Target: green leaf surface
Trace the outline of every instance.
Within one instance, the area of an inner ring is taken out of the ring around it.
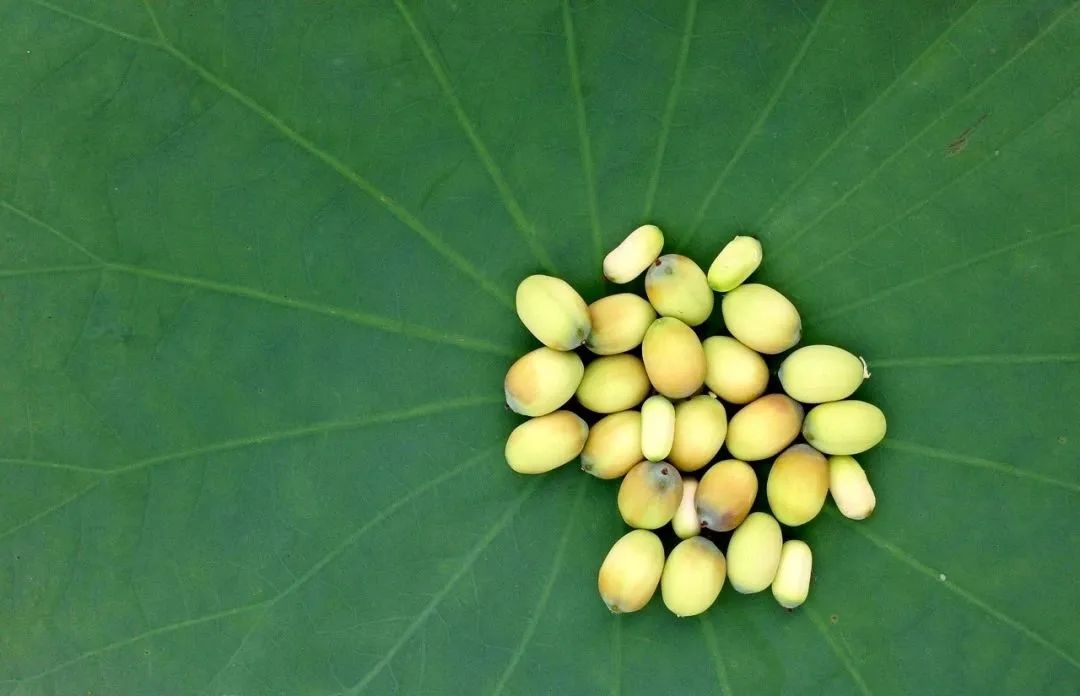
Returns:
[[[0,694],[533,694],[1076,693],[1080,688],[1077,539],[1080,480],[1080,197],[1080,10],[1068,0],[871,2],[370,0],[318,2],[306,0],[0,0]],[[502,461],[502,441],[518,419],[502,409],[501,377],[512,358],[534,344],[513,314],[513,288],[524,275],[549,269],[570,280],[590,301],[602,295],[601,255],[644,219],[662,225],[673,248],[705,265],[732,234],[748,230],[764,241],[763,278],[797,301],[809,341],[837,343],[867,356],[874,376],[859,393],[888,412],[886,443],[862,457],[878,492],[878,511],[862,524],[828,513],[797,533],[815,548],[815,575],[809,603],[787,614],[766,594],[744,597],[727,588],[704,619],[674,620],[657,599],[641,614],[612,617],[596,595],[596,569],[621,530],[613,487],[569,467],[536,479],[514,475]]]

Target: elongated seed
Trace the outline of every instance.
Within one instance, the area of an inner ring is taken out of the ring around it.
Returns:
[[[637,277],[649,267],[659,256],[664,244],[664,235],[656,225],[647,224],[639,227],[632,232],[614,249],[604,258],[603,271],[606,278],[615,283],[627,283]]]
[[[654,395],[645,400],[641,408],[642,420],[642,442],[641,447],[643,456],[650,461],[660,461],[666,458],[671,450],[674,436],[675,422],[675,408],[669,400],[662,395]]]
[[[762,246],[757,239],[747,236],[735,236],[721,251],[710,266],[708,273],[708,282],[711,288],[718,292],[729,292],[744,282],[760,265],[762,258]]]

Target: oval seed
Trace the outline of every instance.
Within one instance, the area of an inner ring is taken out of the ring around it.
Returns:
[[[730,539],[727,553],[728,577],[735,591],[746,594],[759,592],[769,587],[775,578],[779,563],[783,540],[780,527],[776,520],[766,513],[754,512],[735,531]]]
[[[843,455],[828,458],[829,474],[829,489],[835,503],[842,514],[850,519],[861,520],[869,516],[876,507],[876,497],[864,470],[854,458]]]
[[[762,248],[760,243],[757,239],[747,236],[735,236],[721,251],[710,266],[708,273],[708,282],[711,288],[718,292],[729,292],[743,283],[760,265],[762,258]]]
[[[695,499],[695,505],[701,526],[719,532],[730,531],[740,526],[748,515],[755,500],[758,489],[758,481],[754,470],[746,463],[738,460],[730,459],[716,463],[707,471],[698,484]]]
[[[645,288],[649,301],[660,315],[674,317],[692,327],[704,322],[712,312],[714,304],[714,297],[704,273],[693,260],[679,254],[667,254],[659,258],[648,270],[645,281]]]
[[[628,353],[597,358],[585,367],[582,379],[576,393],[578,401],[586,408],[597,413],[612,413],[630,409],[642,402],[650,391],[650,383],[641,359]]]
[[[581,453],[581,469],[599,479],[613,479],[623,476],[642,459],[641,448],[641,414],[636,411],[624,411],[606,416],[595,423],[590,430],[584,448]]]
[[[642,439],[641,448],[644,457],[651,461],[660,461],[666,458],[671,450],[674,436],[675,422],[675,408],[667,398],[661,395],[654,395],[645,400],[641,408],[642,420]]]
[[[712,461],[723,444],[727,430],[727,418],[723,403],[709,395],[701,395],[678,404],[675,408],[675,425],[673,443],[667,459],[683,472],[691,472],[702,468]]]
[[[654,321],[647,331],[642,346],[642,354],[649,381],[663,395],[673,399],[686,398],[701,388],[704,380],[706,368],[704,351],[700,341],[692,329],[680,320],[669,317],[661,317]]]
[[[695,499],[698,483],[693,479],[684,479],[682,497],[671,524],[675,533],[679,538],[686,539],[700,534],[701,526],[695,503]]]
[[[621,284],[629,282],[646,270],[659,257],[664,241],[664,236],[660,228],[652,224],[640,226],[629,234],[617,247],[607,254],[603,263],[604,276],[610,281]]]
[[[798,526],[808,522],[818,515],[824,505],[829,488],[829,471],[826,459],[820,452],[805,444],[797,444],[787,449],[776,458],[769,472],[767,483],[767,498],[773,514],[779,522],[788,526]]]
[[[843,400],[852,395],[868,375],[862,359],[843,349],[828,345],[813,345],[800,348],[789,355],[780,366],[778,375],[785,392],[798,401],[805,403],[820,403]]]
[[[518,359],[509,369],[504,380],[504,391],[507,405],[515,412],[524,415],[534,417],[548,414],[563,406],[576,392],[584,372],[584,366],[579,356],[574,353],[559,351],[544,346],[530,352]]]
[[[781,606],[790,609],[797,607],[804,603],[808,595],[812,569],[812,554],[810,548],[805,542],[798,540],[789,540],[784,543],[781,549],[779,563],[775,578],[772,583],[772,592],[774,597]]]
[[[664,551],[662,543],[654,533],[641,529],[630,531],[616,542],[605,557],[598,574],[598,590],[604,602],[612,613],[625,613],[637,611],[644,607],[652,597],[660,580],[664,564]]]
[[[694,537],[681,542],[671,551],[665,564],[661,580],[662,598],[666,607],[678,617],[694,616],[703,613],[714,603],[724,584],[726,573],[726,562],[723,554],[713,542],[703,537]]]
[[[886,419],[881,410],[875,406],[866,402],[855,400],[846,400],[827,403],[816,406],[809,411],[803,424],[803,435],[810,444],[822,452],[832,455],[854,455],[867,450],[879,443],[886,435]]]
[[[591,325],[591,332],[585,344],[594,353],[601,355],[611,355],[629,351],[640,345],[649,326],[656,318],[656,313],[651,304],[640,296],[630,293],[621,293],[597,300],[588,307]]]
[[[745,406],[733,416],[729,424],[726,443],[729,451],[733,457],[747,461],[756,461],[776,455],[791,443],[798,435],[803,419],[803,407],[787,396],[779,394],[771,394],[762,397]]]
[[[511,432],[505,447],[505,457],[509,465],[514,471],[524,474],[537,474],[549,471],[565,464],[577,457],[584,446],[589,430],[585,421],[570,411],[557,411],[521,423]]]
[[[566,351],[574,349],[585,341],[590,331],[590,323],[587,306],[579,294],[564,280],[546,275],[533,275],[524,279],[519,285],[516,292],[516,309],[519,317],[528,330],[543,344],[553,349]]]
[[[666,462],[656,462],[642,461],[630,470],[623,479],[619,489],[617,501],[619,511],[626,523],[632,527],[644,529],[658,529],[672,520],[682,498],[682,481],[677,469]]]
[[[769,369],[761,355],[728,336],[712,336],[703,342],[707,368],[705,382],[709,389],[725,401],[735,404],[746,404],[761,396],[767,387],[769,379]]]
[[[774,354],[780,353],[797,344],[801,336],[801,320],[795,306],[784,296],[773,288],[759,284],[744,284],[723,296],[722,313],[727,330],[743,344],[759,353]]]

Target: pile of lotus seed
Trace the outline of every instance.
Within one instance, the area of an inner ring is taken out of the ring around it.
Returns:
[[[706,273],[686,255],[662,254],[664,235],[656,225],[643,225],[632,232],[604,258],[603,273],[611,283],[626,284],[645,272],[645,299],[633,293],[613,294],[588,305],[568,283],[552,276],[532,275],[519,283],[515,305],[522,323],[543,344],[511,365],[504,382],[507,405],[530,419],[513,429],[505,446],[505,458],[514,472],[539,475],[580,457],[582,470],[600,479],[621,479],[617,508],[631,531],[614,543],[599,569],[599,593],[612,613],[633,612],[645,607],[659,586],[664,604],[677,616],[697,615],[710,608],[727,580],[738,593],[756,593],[770,587],[778,603],[789,610],[807,600],[813,556],[805,541],[784,538],[783,529],[807,524],[819,514],[830,492],[843,516],[864,520],[877,502],[862,466],[852,457],[880,443],[886,432],[885,414],[870,402],[848,399],[869,375],[863,358],[831,345],[806,345],[785,356],[776,375],[784,393],[766,394],[771,373],[762,354],[777,355],[795,347],[801,338],[801,319],[795,306],[775,288],[746,281],[762,262],[762,246],[755,237],[737,236],[724,246]],[[713,312],[715,292],[722,293],[721,313],[728,334],[700,339],[695,331]],[[750,512],[758,496],[758,476],[750,464],[772,459],[765,491],[770,512]],[[602,415],[592,426],[565,406],[573,396],[587,411]],[[667,555],[657,532],[669,523],[680,541]],[[731,532],[725,553],[707,536]],[[597,356],[586,365],[575,349],[582,346]],[[724,446],[729,456],[713,463]]]

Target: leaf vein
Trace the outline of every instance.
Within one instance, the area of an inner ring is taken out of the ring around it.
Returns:
[[[817,168],[873,109],[900,84],[903,79],[931,52],[946,41],[949,34],[958,27],[972,10],[981,3],[975,0],[913,60],[880,92],[818,156],[796,180],[777,196],[773,203],[759,219],[756,227],[763,228],[771,219],[770,214],[800,186],[804,183]]]
[[[549,272],[554,273],[554,266],[550,257],[538,240],[534,226],[529,222],[520,204],[514,195],[500,168],[494,159],[465,110],[451,83],[448,75],[436,56],[431,44],[416,23],[412,15],[401,0],[395,0],[395,5],[409,29],[415,42],[423,55],[461,127],[496,188],[504,205],[537,261]]]
[[[1061,11],[1054,20],[1037,34],[1000,66],[961,96],[951,105],[891,154],[884,159],[855,185],[849,189],[830,205],[782,242],[773,255],[781,254],[811,230],[831,212],[842,205],[918,140],[941,122],[958,107],[977,94],[998,75],[1007,69],[1054,29],[1077,5],[1073,4],[1069,9]]]
[[[1080,485],[1072,483],[1030,471],[1005,463],[968,455],[959,454],[945,450],[902,441],[889,437],[881,444],[884,448],[906,453],[924,456],[1009,475],[1018,478],[1027,479],[1060,488],[1075,493],[1080,493]]]
[[[573,18],[569,0],[563,0],[562,11],[566,53],[575,105],[575,117],[577,130],[579,154],[584,181],[592,238],[593,251],[596,264],[600,264],[603,257],[603,245],[596,185],[596,175],[582,85],[582,73],[578,56]]]
[[[893,219],[878,226],[853,243],[845,247],[846,255],[877,238],[894,226],[912,216],[918,211],[979,170],[988,162],[997,161],[997,151],[1024,137],[1037,128],[1068,99],[1075,96],[1078,91],[1074,89],[1056,102],[1045,112],[1025,127],[999,144],[994,153],[987,152],[979,161],[945,184],[934,189],[932,193],[906,209]],[[839,253],[831,256],[817,266],[801,276],[795,281],[803,283],[827,269],[843,257]]]
[[[550,572],[541,591],[540,597],[522,634],[521,640],[512,653],[509,661],[492,692],[492,696],[501,694],[530,642],[542,615],[549,601],[556,581],[564,564],[566,552],[579,512],[586,488],[586,481],[583,476],[571,510],[567,516],[567,521],[559,542]]]
[[[526,500],[534,493],[537,487],[537,482],[533,481],[526,485],[525,489],[508,507],[496,522],[481,539],[479,543],[467,554],[461,566],[432,598],[382,658],[357,682],[343,692],[350,696],[354,696],[364,690],[387,666],[398,652],[405,646],[415,633],[438,608],[442,601],[479,559],[483,552],[514,519]]]
[[[700,618],[700,623],[707,647],[712,658],[713,666],[716,675],[718,687],[724,696],[733,696],[733,691],[730,685],[726,667],[714,629],[703,614]]]
[[[1015,630],[1050,652],[1064,660],[1076,668],[1080,670],[1080,660],[1070,655],[1061,648],[1024,624],[1000,611],[950,580],[944,578],[937,572],[894,544],[867,530],[860,524],[845,525],[897,560],[931,579],[993,618]],[[830,508],[826,508],[834,517],[839,515]]]
[[[674,114],[682,87],[683,78],[693,36],[693,30],[696,19],[698,0],[688,0],[682,37],[673,76],[661,120],[661,127],[658,135],[653,167],[646,191],[643,219],[647,220],[651,217],[659,183],[661,170]]]
[[[709,208],[729,175],[740,160],[772,112],[807,53],[820,28],[824,25],[823,19],[828,13],[834,0],[828,0],[818,13],[780,80],[755,120],[707,193],[699,207],[689,233],[682,245],[689,245],[696,235],[703,223]]]
[[[833,319],[852,310],[875,303],[890,295],[933,280],[942,276],[959,271],[1027,246],[1063,235],[1079,227],[1080,222],[1052,231],[1039,234],[974,256],[966,260],[945,266],[925,275],[895,284],[866,295],[859,299],[836,307],[820,315],[813,317],[812,322],[819,322]]]
[[[1080,353],[1046,353],[1044,354],[978,354],[951,356],[929,356],[890,358],[874,360],[870,363],[872,368],[920,367],[955,366],[962,365],[1015,365],[1067,363],[1080,362]]]
[[[444,333],[428,327],[389,318],[377,314],[287,297],[240,285],[173,273],[152,268],[123,263],[108,263],[105,267],[109,270],[148,278],[162,282],[192,287],[207,291],[234,296],[300,311],[336,318],[391,334],[397,334],[434,343],[449,345],[463,349],[511,357],[517,354],[510,348],[473,337]]]
[[[819,632],[829,647],[862,693],[868,696],[872,693],[864,679],[851,658],[833,637],[819,615],[808,606],[804,606],[802,610],[810,618],[811,622]]]

